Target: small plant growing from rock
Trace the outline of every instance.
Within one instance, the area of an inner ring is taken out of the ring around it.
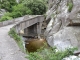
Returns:
[[[68,3],[68,11],[71,12],[73,7],[73,3],[69,2],[71,3]]]

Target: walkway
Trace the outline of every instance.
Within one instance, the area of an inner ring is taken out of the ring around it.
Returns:
[[[9,32],[10,28],[12,28],[16,24],[17,25],[17,23],[22,23],[20,24],[20,28],[22,24],[22,28],[27,26],[27,25],[25,25],[25,22],[26,22],[26,24],[27,24],[27,22],[26,21],[27,21],[28,18],[33,18],[28,20],[29,21],[28,23],[30,23],[29,26],[32,26],[30,25],[33,21],[34,23],[38,22],[38,21],[43,21],[44,20],[44,17],[43,16],[41,18],[38,17],[38,18],[37,17],[35,18],[35,16],[28,16],[27,18],[26,16],[22,17],[15,20],[15,23],[11,25],[5,26],[4,27],[0,27],[0,60],[29,60],[24,57],[27,55],[21,52],[21,50],[19,48],[17,44],[13,38],[12,38],[8,35],[8,32]],[[26,19],[26,21],[24,21]],[[24,24],[25,26],[23,26]],[[31,17],[34,17],[34,18]],[[41,19],[39,20],[39,19]],[[21,22],[21,21],[23,21]],[[34,18],[35,18],[35,19]],[[30,20],[30,21],[29,20]],[[38,20],[38,21],[37,21]],[[35,22],[34,22],[35,21]],[[30,23],[31,22],[31,23]]]
[[[8,32],[13,25],[7,25],[9,26],[1,27],[0,30],[0,60],[28,60],[25,58],[25,54],[21,52],[15,41],[11,38],[10,37],[8,34]]]

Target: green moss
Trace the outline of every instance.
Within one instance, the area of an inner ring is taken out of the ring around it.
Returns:
[[[71,12],[73,7],[73,3],[68,3],[68,8],[69,6],[68,11]]]

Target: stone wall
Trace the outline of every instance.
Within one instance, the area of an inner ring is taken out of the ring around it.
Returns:
[[[13,19],[14,20],[9,20],[1,22],[0,23],[0,27],[6,26],[11,24],[15,24],[25,20],[36,16],[38,15],[25,15],[25,16]]]
[[[0,27],[6,26],[12,24],[17,23],[24,20],[25,16],[17,18],[16,18],[12,20],[8,20],[6,21],[0,22]],[[26,17],[28,17],[27,14]]]

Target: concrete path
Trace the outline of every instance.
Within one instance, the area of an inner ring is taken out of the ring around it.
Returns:
[[[10,37],[8,34],[8,32],[13,25],[7,25],[9,26],[1,27],[0,28],[0,60],[27,60],[25,57],[26,55],[20,51],[20,50],[15,41],[11,38]]]

